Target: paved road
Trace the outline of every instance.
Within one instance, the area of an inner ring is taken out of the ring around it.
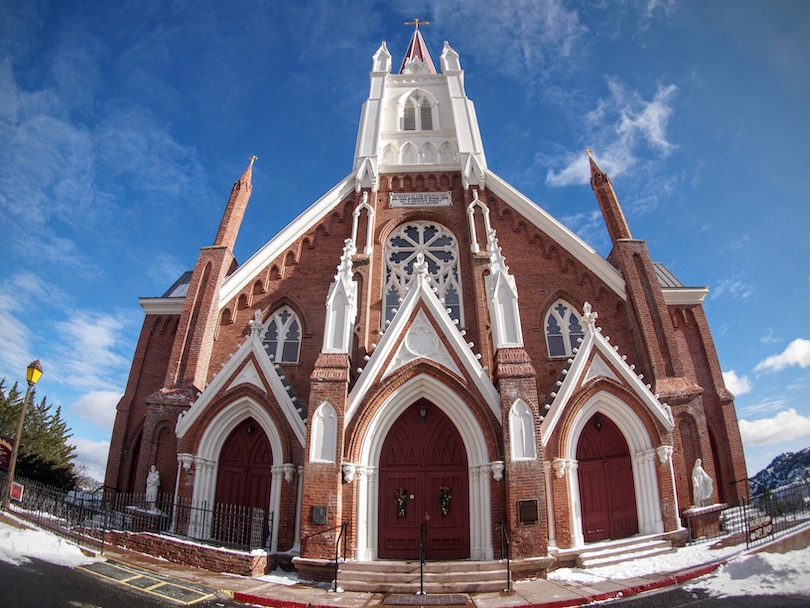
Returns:
[[[758,608],[810,608],[810,598],[806,597],[784,596],[749,596],[721,598],[710,597],[703,591],[688,591],[682,587],[674,587],[634,597],[611,602],[606,605],[624,608]]]
[[[0,561],[0,607],[21,608],[135,608],[180,607],[184,604],[124,585],[82,569],[72,569],[33,559],[29,563],[18,567]],[[190,604],[195,607],[208,608],[222,607],[235,608],[245,608],[243,603],[215,597]]]

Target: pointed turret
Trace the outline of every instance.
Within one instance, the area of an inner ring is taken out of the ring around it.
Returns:
[[[591,177],[591,184],[604,218],[611,241],[615,245],[619,239],[631,239],[632,237],[627,223],[607,173],[602,172],[591,155],[590,149],[585,151],[589,158]]]
[[[234,184],[216,236],[212,246],[224,246],[232,251],[252,190],[252,166],[257,157],[252,156],[248,166],[238,181]]]
[[[400,74],[420,74],[425,73],[436,74],[437,72],[429,53],[423,38],[418,28],[419,21],[418,18],[415,22],[416,27],[399,71]],[[426,25],[429,22],[421,22]]]

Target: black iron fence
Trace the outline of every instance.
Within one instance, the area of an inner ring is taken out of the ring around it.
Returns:
[[[755,484],[750,494],[751,498],[748,504],[739,505],[718,511],[699,509],[694,515],[686,517],[684,523],[689,531],[689,542],[694,543],[710,541],[720,538],[727,538],[729,543],[739,544],[744,542],[747,547],[762,545],[793,532],[798,528],[810,524],[810,480],[803,480],[772,490]]]
[[[18,477],[15,481],[23,486],[21,500],[11,500],[9,508],[14,514],[82,545],[102,551],[105,531],[151,532],[168,536],[174,536],[208,544],[243,550],[264,549],[269,550],[273,526],[273,513],[260,508],[223,504],[194,503],[184,499],[174,500],[174,496],[162,494],[148,500],[144,494],[125,494],[100,491],[93,493],[60,490]],[[0,470],[0,492],[5,490],[6,474]]]

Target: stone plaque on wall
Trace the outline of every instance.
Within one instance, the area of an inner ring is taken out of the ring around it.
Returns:
[[[518,512],[520,525],[533,525],[538,523],[539,519],[538,504],[538,500],[524,500],[522,501],[518,501]]]
[[[396,207],[435,207],[452,206],[452,194],[449,192],[440,192],[398,193],[390,193],[389,206],[393,208]]]
[[[328,506],[312,506],[312,523],[319,525],[326,525],[327,521]]]

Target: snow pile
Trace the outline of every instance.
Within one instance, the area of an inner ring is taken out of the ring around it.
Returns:
[[[293,585],[298,583],[298,573],[294,571],[286,572],[280,568],[276,568],[273,572],[257,578],[262,581],[282,585]]]
[[[627,561],[614,565],[584,569],[576,568],[560,568],[549,573],[548,578],[555,581],[576,584],[592,584],[606,581],[627,579],[652,575],[660,573],[670,573],[695,568],[705,564],[720,561],[740,551],[740,547],[725,547],[718,549],[709,549],[707,545],[692,545],[667,554],[642,559]]]
[[[712,575],[702,579],[686,588],[704,590],[713,596],[720,597],[750,595],[795,595],[810,596],[810,547],[782,554],[763,552],[742,556],[722,566]]]
[[[29,556],[58,565],[72,567],[92,563],[97,560],[85,556],[77,546],[61,538],[42,530],[20,529],[0,522],[0,560],[8,564],[19,565],[30,563]]]

